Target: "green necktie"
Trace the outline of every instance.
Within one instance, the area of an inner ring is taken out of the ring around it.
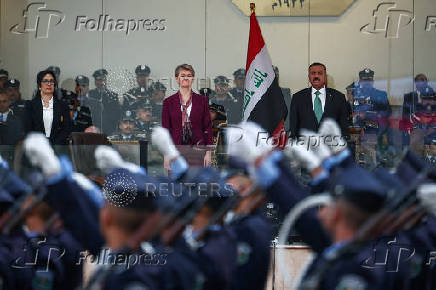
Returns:
[[[318,122],[319,123],[322,117],[323,113],[321,99],[320,100],[319,95],[322,93],[317,90],[315,93],[316,97],[315,96],[314,107],[314,112]]]

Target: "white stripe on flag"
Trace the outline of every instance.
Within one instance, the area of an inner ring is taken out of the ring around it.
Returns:
[[[247,121],[252,111],[256,105],[261,99],[273,82],[275,77],[270,57],[267,50],[266,44],[257,55],[250,65],[246,75],[245,85],[244,100],[244,106],[243,121]],[[275,112],[271,112],[272,114]]]

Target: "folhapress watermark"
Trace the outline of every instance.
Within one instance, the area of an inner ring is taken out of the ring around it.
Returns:
[[[39,39],[48,38],[49,34],[50,28],[61,24],[65,19],[66,15],[62,12],[57,10],[47,9],[47,3],[39,2],[29,4],[23,12],[23,17],[22,22],[15,25],[10,28],[10,32],[15,34],[19,34],[34,33],[35,38]]]
[[[411,24],[415,22],[416,18],[413,11],[399,8],[396,2],[381,2],[373,11],[371,21],[360,28],[360,32],[371,35],[382,35],[388,39],[396,39],[400,37],[400,32]],[[433,30],[436,31],[436,16],[427,16],[425,24],[425,31],[429,32]]]
[[[105,265],[122,266],[128,269],[133,266],[137,265],[156,266],[164,266],[167,262],[167,253],[134,253],[112,252],[110,248],[102,248],[97,256],[93,255],[86,251],[80,252],[80,256],[76,264],[77,265],[81,265],[85,263],[96,265]]]
[[[167,20],[164,18],[149,17],[133,18],[127,19],[114,17],[108,14],[102,14],[95,17],[91,17],[84,15],[74,17],[75,21],[73,29],[74,32],[122,32],[128,35],[134,32],[144,31],[157,32],[167,30]],[[66,14],[62,11],[48,8],[46,3],[42,2],[35,2],[30,4],[23,10],[23,18],[21,23],[15,24],[9,29],[11,33],[19,35],[33,33],[36,39],[47,39],[52,28],[59,25],[64,22],[66,18]]]
[[[87,16],[77,16],[74,30],[78,32],[83,31],[96,31],[105,32],[114,31],[123,32],[127,35],[133,32],[140,31],[161,31],[166,30],[166,19],[151,18],[141,19],[116,19],[110,15],[106,14],[104,15],[99,15],[98,18],[91,18]]]
[[[419,251],[412,245],[403,243],[397,240],[397,236],[392,238],[383,238],[375,242],[373,246],[373,253],[361,263],[361,267],[365,268],[369,270],[382,268],[387,272],[394,273],[398,272],[405,267],[408,269],[419,269],[423,266],[435,267],[436,263],[436,251],[428,249]],[[417,267],[410,267],[410,265],[415,266]]]
[[[58,245],[47,243],[47,237],[36,237],[34,238],[29,238],[26,243],[23,247],[23,253],[12,261],[10,265],[12,268],[19,269],[29,269],[31,268],[36,270],[36,272],[47,272],[50,270],[50,266],[56,261],[61,259],[65,255],[66,251],[65,248],[59,247]],[[40,255],[40,251],[44,253],[43,255]]]

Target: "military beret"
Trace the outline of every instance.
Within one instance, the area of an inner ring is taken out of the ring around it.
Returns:
[[[233,73],[234,79],[241,78],[245,78],[246,70],[242,68],[241,68],[237,70]]]
[[[96,79],[105,79],[108,74],[107,70],[105,69],[99,69],[94,72],[92,76]]]
[[[0,69],[0,78],[8,78],[9,76],[9,75],[8,71],[4,70],[5,69]]]
[[[221,85],[223,84],[228,85],[229,83],[229,81],[227,77],[223,76],[218,76],[214,79],[214,83],[217,85]]]
[[[7,88],[14,88],[18,90],[19,90],[20,86],[20,82],[16,79],[12,79],[8,80],[4,85],[5,90]]]
[[[359,78],[362,79],[369,79],[374,77],[374,71],[370,70],[372,69],[366,68],[365,69],[359,72]]]
[[[149,76],[151,71],[149,67],[146,65],[138,65],[135,70],[135,74],[138,76]]]
[[[340,198],[348,202],[358,208],[368,212],[376,212],[382,208],[387,197],[387,188],[381,183],[369,172],[362,168],[356,166],[340,172],[335,177],[332,184],[331,194],[336,198]]]
[[[52,71],[54,73],[56,77],[59,77],[61,72],[60,68],[57,66],[50,66],[45,70]]]
[[[89,84],[89,78],[83,75],[80,75],[76,77],[75,81],[77,85],[82,86],[88,86]]]
[[[103,187],[103,194],[106,200],[114,206],[137,210],[140,211],[153,211],[156,207],[155,198],[158,187],[150,185],[156,185],[156,180],[141,173],[135,173],[123,168],[113,169],[106,177]]]

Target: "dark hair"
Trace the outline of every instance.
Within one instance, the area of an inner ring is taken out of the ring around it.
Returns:
[[[195,72],[192,66],[188,64],[180,64],[182,65],[178,65],[175,70],[175,77],[177,77],[182,69],[183,70],[190,71],[191,72],[193,76],[195,76]]]
[[[49,70],[42,70],[44,71],[40,71],[37,75],[37,85],[39,89],[41,87],[41,83],[45,75],[49,74],[53,77],[55,82],[54,87],[57,88],[57,82],[56,77],[53,71]]]
[[[310,65],[308,70],[310,71],[311,68],[315,66],[322,66],[326,72],[326,67],[323,63],[317,62],[315,62]]]
[[[425,78],[426,81],[428,81],[427,76],[425,74],[419,73],[421,74],[416,75],[414,79],[415,83],[419,78]]]

